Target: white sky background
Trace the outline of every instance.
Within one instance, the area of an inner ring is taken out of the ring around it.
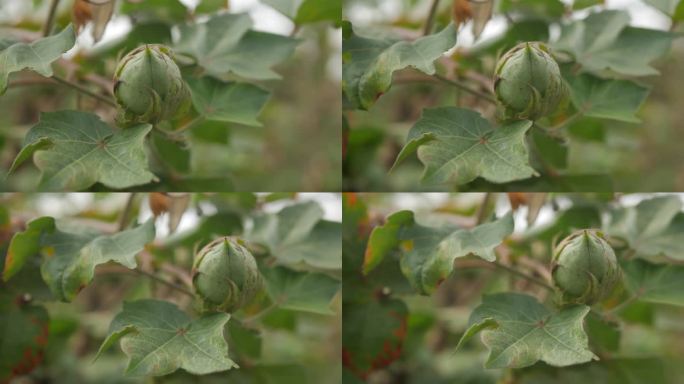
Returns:
[[[658,10],[645,4],[642,0],[605,0],[607,9],[618,9],[627,10],[630,14],[632,19],[631,24],[638,27],[666,30],[670,27],[670,19]],[[352,7],[345,10],[345,16],[351,20],[354,24],[362,27],[393,20],[401,14],[402,8],[401,2],[396,0],[381,0],[378,7],[371,5],[364,5],[356,4]],[[504,16],[494,16],[487,25],[481,36],[479,41],[485,41],[501,34],[505,31],[506,23]],[[469,22],[459,33],[457,47],[468,47],[473,45],[473,36],[471,32],[471,23]],[[431,2],[427,0],[422,0],[421,7],[417,7],[415,14],[411,15],[414,20],[423,20],[427,14]],[[573,14],[573,19],[582,19],[590,12],[591,8]],[[574,0],[560,0],[567,4],[571,4]]]
[[[36,210],[39,215],[50,216],[58,218],[75,214],[90,207],[96,202],[95,195],[91,193],[77,193],[59,194],[43,193],[36,201]],[[313,201],[319,202],[324,211],[324,219],[332,221],[342,221],[341,195],[336,193],[298,193],[296,202]],[[97,200],[98,206],[104,211],[117,211],[122,209],[129,195],[128,193],[108,194],[106,199]],[[199,223],[199,217],[193,209],[189,209],[184,214],[177,229],[177,233],[194,228]],[[157,222],[157,237],[162,238],[168,236],[168,215],[163,215]],[[264,206],[264,211],[274,213],[286,206],[292,204],[292,199],[270,203]],[[143,222],[152,216],[146,198],[141,205],[141,211],[137,221]],[[212,214],[216,210],[208,203],[200,205],[206,214]]]

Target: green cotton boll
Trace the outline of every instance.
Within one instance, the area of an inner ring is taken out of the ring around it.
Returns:
[[[120,62],[116,70],[114,79],[115,83],[114,93],[120,109],[118,120],[125,125],[130,125],[140,123],[150,123],[155,124],[161,121],[170,119],[187,112],[190,106],[190,92],[181,75],[179,68],[173,60],[170,49],[161,45],[144,45],[128,53]]]
[[[496,67],[495,92],[498,100],[505,109],[504,116],[508,118],[536,120],[555,111],[567,93],[558,65],[551,55],[545,44],[536,42],[520,43],[502,56]]]
[[[556,248],[553,256],[552,273],[553,283],[561,296],[561,304],[592,304],[607,298],[621,279],[621,272],[613,249],[598,231],[592,230],[580,230],[565,238]]]
[[[226,237],[217,240],[204,247],[196,256],[193,268],[193,285],[196,292],[203,300],[207,309],[229,312],[234,312],[251,301],[262,288],[262,280],[255,260],[252,253],[234,239]]]

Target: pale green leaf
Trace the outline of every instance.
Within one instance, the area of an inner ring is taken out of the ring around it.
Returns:
[[[24,69],[30,69],[48,78],[53,75],[51,64],[74,46],[75,42],[75,35],[73,26],[71,24],[58,34],[37,40],[29,44],[23,43],[16,43],[8,47],[0,52],[0,95],[4,94],[8,85],[9,75],[14,72],[20,71]]]
[[[269,5],[297,23],[300,24],[328,20],[336,22],[341,22],[342,4],[342,0],[262,0],[264,3]]]
[[[591,14],[584,19],[575,21],[562,27],[561,36],[553,46],[558,50],[570,53],[579,64],[584,71],[599,72],[609,71],[624,75],[637,76],[653,75],[659,73],[649,64],[654,60],[663,56],[669,49],[674,36],[672,33],[656,30],[629,27],[629,15],[624,11],[609,10]]]
[[[622,239],[637,252],[637,256],[650,257],[661,255],[680,260],[684,260],[684,214],[682,210],[682,201],[676,196],[663,196],[644,200],[634,207],[621,207],[610,211],[604,226],[605,233],[610,236]]]
[[[538,174],[529,164],[529,155],[525,135],[532,125],[531,120],[515,121],[501,127],[494,127],[478,113],[471,110],[454,107],[440,107],[432,109],[425,109],[421,118],[410,130],[404,147],[396,159],[394,167],[411,154],[417,151],[418,157],[425,166],[423,181],[428,184],[437,184],[454,183],[458,185],[467,183],[481,177],[496,184],[529,178]]]
[[[482,303],[471,314],[469,321],[469,328],[460,340],[457,348],[477,333],[481,333],[481,340],[490,351],[485,368],[520,368],[530,366],[541,360],[552,366],[566,366],[585,363],[599,358],[588,349],[588,338],[583,326],[585,316],[589,313],[590,307],[583,305],[565,307],[555,314],[531,296],[517,293],[501,293],[492,295],[485,295]]]
[[[684,266],[668,264],[654,264],[640,259],[636,259],[624,264],[625,279],[628,290],[640,300],[655,303],[684,306]]]
[[[575,75],[566,76],[566,80],[571,88],[571,99],[576,108],[585,116],[637,123],[641,121],[635,115],[647,98],[650,89],[626,80],[606,80],[587,74],[577,76]]]
[[[150,172],[143,141],[152,128],[148,123],[116,131],[94,114],[83,112],[65,111],[42,113],[40,122],[30,129],[24,140],[24,146],[12,165],[10,173],[33,154],[35,165],[42,171],[41,188],[51,190],[79,190],[87,188],[98,182],[110,188],[120,189],[151,182],[157,178]]]
[[[282,267],[262,269],[262,274],[266,281],[266,289],[273,302],[280,308],[298,311],[329,315],[335,314],[330,307],[331,300],[340,288],[340,282],[324,274],[308,272],[298,272]]]
[[[258,87],[247,83],[226,82],[207,76],[198,79],[189,79],[188,84],[192,91],[192,102],[198,113],[209,120],[238,123],[250,126],[259,126],[263,125],[256,119],[270,96],[269,92]]]
[[[233,14],[223,13],[214,15],[204,22],[183,25],[179,26],[180,36],[175,42],[175,52],[190,55],[196,60],[198,65],[206,70],[208,74],[220,77],[233,73],[244,78],[255,79],[277,79],[281,76],[273,71],[272,67],[286,60],[293,52],[298,43],[296,39],[284,36],[251,30],[252,21],[247,14]]]
[[[148,375],[159,376],[171,373],[180,368],[192,374],[199,375],[222,371],[238,367],[228,356],[228,345],[224,337],[224,327],[231,315],[224,313],[210,313],[193,320],[172,303],[149,299],[132,302],[125,302],[122,311],[115,317],[110,325],[108,336],[100,347],[98,357],[113,344],[121,339],[121,348],[130,359],[126,371],[127,375],[136,376]]]

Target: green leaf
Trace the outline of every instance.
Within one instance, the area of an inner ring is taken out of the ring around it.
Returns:
[[[270,96],[270,92],[253,85],[245,83],[225,82],[208,76],[197,79],[189,79],[188,84],[192,91],[192,102],[198,113],[209,120],[237,123],[257,127],[263,125],[256,119]]]
[[[669,16],[674,16],[678,5],[681,0],[645,0],[645,2],[649,4],[664,13]]]
[[[547,18],[560,18],[563,14],[565,10],[565,6],[562,1],[558,0],[501,0],[498,11],[501,13],[512,13],[517,12],[527,16]]]
[[[0,330],[1,336],[0,341],[0,380],[7,383],[13,382],[13,378],[25,375],[42,365],[45,350],[48,340],[48,333],[49,319],[48,314],[44,307],[29,304],[18,301],[12,296],[3,291],[0,295]]]
[[[482,304],[475,309],[470,316],[468,329],[459,342],[457,349],[478,332],[482,332],[482,341],[490,351],[485,368],[520,368],[530,366],[541,360],[552,366],[564,366],[585,363],[599,358],[588,349],[588,339],[583,327],[583,320],[590,310],[589,306],[579,305],[564,308],[557,313],[553,313],[531,296],[517,293],[502,293],[491,295],[485,295]]]
[[[152,126],[148,124],[139,125],[118,131],[114,130],[94,114],[76,111],[42,112],[40,122],[30,129],[24,140],[23,148],[12,165],[10,173],[33,154],[36,166],[43,171],[40,188],[52,190],[79,190],[87,188],[98,182],[110,188],[120,189],[151,182],[157,178],[148,170],[148,162],[144,147],[145,136],[151,131]]]
[[[644,200],[634,207],[621,207],[611,211],[604,225],[604,231],[610,236],[622,239],[637,252],[637,256],[648,257],[662,255],[679,260],[684,260],[684,213],[682,213],[682,202],[678,196],[665,196]]]
[[[201,0],[199,4],[195,9],[195,13],[213,13],[221,10],[225,10],[229,9],[229,0]]]
[[[350,303],[345,303],[342,313],[343,317],[343,365],[358,377],[364,378],[374,370],[382,368],[401,357],[404,339],[406,338],[408,310],[405,303],[398,299],[388,298],[379,300],[374,300],[364,304]]]
[[[301,24],[320,21],[329,20],[338,23],[341,21],[342,6],[342,0],[262,0],[264,3],[269,5],[291,19],[297,24]]]
[[[515,382],[519,384],[566,384],[589,383],[616,384],[637,383],[664,384],[674,384],[675,382],[666,378],[663,361],[659,358],[617,358],[612,356],[608,359],[570,367],[558,368],[540,364],[530,368],[516,372]]]
[[[122,311],[115,317],[110,325],[108,336],[101,346],[96,358],[117,341],[121,340],[121,348],[130,359],[126,371],[126,375],[137,376],[148,375],[159,376],[171,373],[181,368],[192,374],[199,375],[222,371],[238,367],[228,356],[228,346],[224,337],[224,327],[231,315],[224,313],[211,313],[194,320],[191,319],[175,305],[164,301],[147,299],[133,302],[125,302]]]
[[[262,269],[262,274],[267,282],[266,287],[269,295],[274,303],[280,308],[298,311],[327,315],[333,315],[334,313],[330,308],[330,302],[340,287],[340,283],[336,280],[323,274],[308,272],[298,272],[282,267]]]
[[[525,136],[533,122],[525,120],[513,122],[503,127],[493,127],[475,111],[453,107],[440,107],[432,109],[425,109],[421,118],[409,131],[407,142],[395,161],[393,168],[412,153],[418,151],[418,157],[425,166],[423,181],[429,184],[441,184],[453,182],[459,185],[467,183],[479,177],[495,183],[503,183],[528,178],[538,174],[529,164],[529,156]]]
[[[293,52],[298,43],[298,40],[284,36],[250,30],[252,22],[248,14],[229,14],[225,13],[214,15],[204,22],[179,26],[180,37],[175,43],[175,51],[181,53],[189,55],[196,59],[198,65],[206,70],[208,74],[220,77],[233,73],[244,78],[255,79],[279,79],[280,75],[274,72],[271,68],[287,59]]]
[[[319,205],[313,202],[307,202],[292,205],[284,208],[276,214],[263,214],[255,217],[253,229],[247,234],[247,240],[265,245],[269,248],[271,254],[279,261],[290,265],[305,264],[316,268],[327,269],[341,269],[341,223],[322,220],[323,212]]]
[[[154,149],[158,155],[159,161],[170,166],[176,171],[185,174],[189,173],[191,169],[191,152],[189,144],[186,140],[173,138],[156,131],[151,133],[151,143],[154,147]]]
[[[388,91],[391,86],[392,76],[395,71],[409,67],[412,67],[430,76],[436,73],[434,62],[456,44],[456,30],[452,23],[437,34],[422,37],[412,42],[392,40],[388,39],[380,40],[358,36],[354,33],[351,23],[343,22],[343,80],[342,87],[348,101],[353,108],[366,110],[370,108],[382,94]]]
[[[10,241],[9,247],[5,259],[5,263],[3,273],[3,281],[7,282],[12,277],[21,270],[30,257],[36,255],[40,250],[40,240],[44,231],[49,231],[53,229],[55,225],[54,219],[50,217],[41,217],[28,222],[27,227],[23,232],[19,232],[14,235]]]
[[[29,222],[26,231],[15,234],[11,241],[10,249],[16,262],[10,264],[9,270],[5,269],[3,277],[7,279],[13,275],[29,257],[41,252],[45,256],[41,271],[43,278],[55,296],[62,301],[70,301],[93,279],[95,266],[112,260],[131,269],[136,267],[135,255],[154,239],[155,233],[154,221],[150,220],[138,227],[111,235],[102,235],[92,232],[80,232],[76,233],[62,231],[52,217],[43,217]]]
[[[373,229],[366,249],[363,270],[365,274],[373,270],[386,256],[393,249],[399,247],[401,251],[401,270],[416,290],[422,294],[430,294],[454,271],[454,259],[470,255],[474,255],[488,261],[496,260],[494,248],[513,232],[514,226],[513,218],[511,213],[493,222],[483,224],[470,229],[458,229],[426,227],[415,223],[413,211],[400,211],[389,216],[385,225]]]
[[[607,70],[623,75],[634,76],[642,76],[659,74],[657,70],[650,66],[651,62],[665,54],[669,50],[674,34],[656,30],[628,27],[629,21],[629,15],[624,11],[610,10],[591,14],[583,20],[579,20],[562,27],[560,39],[553,45],[556,49],[570,53],[581,66],[584,71],[595,72],[603,72]]]
[[[651,89],[626,80],[606,80],[587,74],[578,76],[574,75],[564,77],[571,88],[571,98],[574,105],[585,116],[637,123],[641,121],[635,115],[645,101]]]
[[[51,63],[59,59],[62,55],[73,47],[75,43],[75,35],[73,26],[71,24],[58,34],[40,39],[29,44],[23,43],[16,43],[8,47],[0,52],[0,95],[4,94],[8,85],[9,75],[14,72],[20,71],[24,69],[30,69],[46,77],[52,76],[53,74]]]
[[[684,306],[684,266],[667,264],[655,264],[639,259],[635,259],[624,264],[623,268],[625,275],[626,286],[632,295],[635,295],[639,300],[654,303]]]
[[[160,20],[168,23],[184,21],[188,15],[188,8],[179,0],[146,0],[141,2],[121,1],[120,12],[131,16],[136,22],[143,21],[156,21]]]

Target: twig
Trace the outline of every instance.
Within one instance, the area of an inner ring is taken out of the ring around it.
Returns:
[[[261,311],[254,315],[243,319],[241,320],[244,325],[249,325],[259,319],[263,317],[274,310],[279,306],[279,302],[273,302],[273,303]]]
[[[53,26],[56,13],[60,0],[52,0],[50,6],[48,14],[48,17],[45,22],[43,30],[43,36],[46,37],[50,35]]]
[[[147,272],[137,268],[132,270],[139,274],[147,277],[153,280],[185,294],[189,296],[194,298],[195,296],[193,292],[181,286],[168,281],[160,277],[148,272]]]
[[[639,298],[639,295],[633,295],[626,300],[609,310],[604,312],[604,315],[606,315],[610,316],[618,313],[630,305]]]
[[[498,261],[493,261],[492,264],[499,268],[504,270],[510,273],[522,278],[547,289],[547,290],[554,291],[554,289],[552,286],[538,278],[531,276],[516,269],[506,265]]]
[[[118,225],[118,230],[121,231],[124,229],[130,220],[130,216],[132,212],[134,200],[136,196],[136,193],[130,193],[127,200],[125,207],[121,215]]]
[[[50,78],[57,82],[67,86],[83,94],[87,95],[105,103],[113,107],[117,106],[115,102],[108,98],[93,92],[84,87],[80,85],[63,78],[56,75],[54,75]]]
[[[472,94],[485,100],[491,103],[495,104],[497,103],[496,99],[489,95],[474,89],[470,88],[470,87],[455,80],[453,80],[439,74],[435,74],[434,77],[444,82],[462,90]]]
[[[493,202],[495,195],[488,191],[485,195],[483,200],[478,210],[477,214],[477,218],[476,225],[482,224],[487,217],[489,211],[488,206]]]
[[[434,21],[438,7],[439,3],[439,0],[433,0],[424,26],[423,33],[424,36],[429,35],[432,30],[434,23]]]

